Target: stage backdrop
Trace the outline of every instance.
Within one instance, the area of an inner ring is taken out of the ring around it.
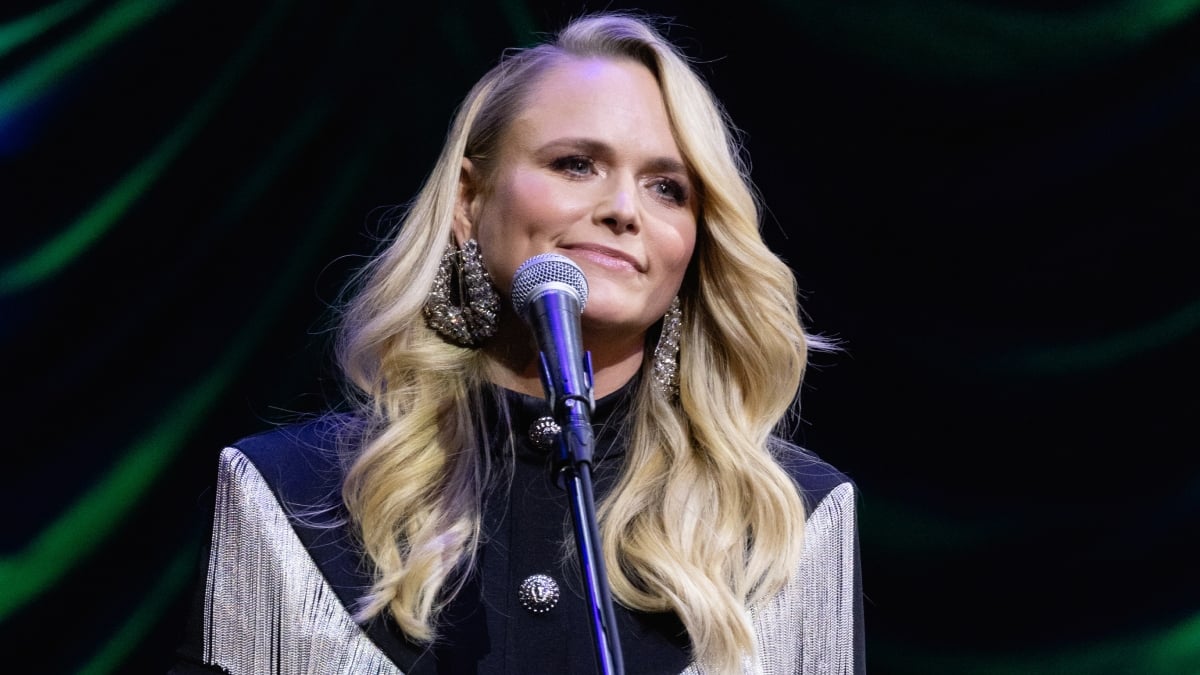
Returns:
[[[1200,672],[1200,584],[1194,551],[1200,510],[1200,291],[1198,205],[1200,190],[1200,1],[746,0],[734,3],[645,2],[639,7],[674,18],[673,29],[739,123],[765,201],[764,234],[796,270],[811,329],[842,340],[844,353],[817,357],[803,391],[798,440],[846,471],[860,486],[869,670],[873,675],[1175,675]],[[164,671],[180,631],[202,526],[199,509],[223,444],[336,401],[338,390],[329,361],[330,311],[347,276],[386,232],[379,216],[412,196],[435,158],[456,101],[507,45],[528,43],[572,14],[621,2],[206,2],[62,0],[0,7],[0,309],[5,433],[0,552],[0,653],[41,673],[156,673]]]

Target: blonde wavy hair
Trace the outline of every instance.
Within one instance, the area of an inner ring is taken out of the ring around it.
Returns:
[[[652,18],[629,12],[606,12],[579,16],[547,43],[509,51],[472,88],[456,112],[440,157],[416,198],[405,207],[393,238],[360,272],[341,318],[336,352],[365,433],[349,462],[342,496],[374,567],[374,585],[356,610],[361,622],[388,611],[406,635],[420,641],[436,639],[436,618],[472,570],[481,541],[481,495],[498,470],[489,463],[478,418],[480,391],[488,386],[484,352],[453,345],[428,328],[421,312],[451,231],[463,157],[470,157],[487,174],[501,139],[540,75],[564,58],[593,57],[636,60],[657,76],[678,144],[698,186],[701,204],[696,249],[680,295],[683,306],[678,399],[669,400],[644,376],[635,394],[626,461],[615,487],[596,504],[603,551],[614,601],[634,610],[676,613],[688,630],[696,661],[723,672],[740,671],[743,658],[757,660],[748,608],[779,590],[798,567],[806,517],[797,486],[778,463],[776,437],[795,415],[808,351],[830,346],[802,329],[795,280],[790,268],[766,246],[760,232],[760,200],[750,178],[736,128],[683,52],[666,40]],[[651,369],[652,343],[642,367]]]

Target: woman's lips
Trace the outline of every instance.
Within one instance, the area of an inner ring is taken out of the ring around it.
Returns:
[[[562,247],[576,257],[581,258],[608,269],[630,271],[644,271],[642,266],[638,261],[628,254],[618,250],[598,245],[575,244]]]

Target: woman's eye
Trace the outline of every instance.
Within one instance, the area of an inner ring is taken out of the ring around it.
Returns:
[[[685,185],[671,179],[664,178],[656,180],[652,187],[656,193],[678,205],[682,205],[686,203],[688,198],[688,191]]]
[[[551,165],[557,170],[578,175],[587,175],[593,173],[593,163],[590,158],[583,156],[570,156],[557,159]]]

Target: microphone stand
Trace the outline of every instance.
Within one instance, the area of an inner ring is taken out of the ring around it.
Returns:
[[[543,383],[559,427],[559,450],[553,465],[556,482],[567,490],[571,501],[571,512],[593,630],[593,640],[596,647],[597,662],[601,675],[624,675],[623,661],[603,556],[600,551],[600,540],[595,509],[591,469],[593,459],[594,437],[591,422],[591,413],[594,406],[592,395],[592,370],[589,351],[583,356],[587,382],[585,394],[565,392],[560,395],[551,379],[544,376],[549,372],[542,353]]]

